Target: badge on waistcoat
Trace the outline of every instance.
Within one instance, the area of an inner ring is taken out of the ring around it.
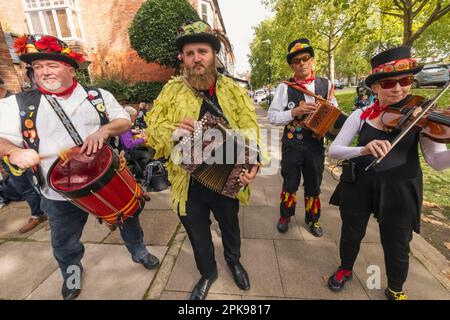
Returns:
[[[293,109],[295,107],[295,103],[293,102],[289,102],[287,106],[289,110],[290,109]]]

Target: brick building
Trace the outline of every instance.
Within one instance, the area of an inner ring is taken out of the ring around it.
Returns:
[[[85,53],[91,63],[89,67],[90,77],[119,78],[132,82],[139,81],[161,81],[168,80],[174,73],[173,69],[161,67],[157,64],[149,64],[139,58],[136,52],[131,48],[128,35],[128,30],[135,14],[145,0],[104,0],[100,1],[82,0],[0,0],[0,22],[3,26],[4,32],[16,35],[29,34],[49,34],[59,37],[70,45]],[[199,16],[226,35],[226,32],[217,0],[188,0],[197,11]],[[219,60],[232,75],[234,71],[232,48],[229,43],[219,55]],[[24,70],[19,71],[19,78],[23,77]]]
[[[0,23],[0,77],[4,80],[6,89],[15,92],[20,92],[20,85],[19,81],[18,74],[15,68],[12,60],[10,51],[8,47],[6,39],[3,32],[2,26]]]

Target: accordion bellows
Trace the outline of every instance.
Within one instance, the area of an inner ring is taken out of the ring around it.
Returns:
[[[258,155],[257,148],[253,148],[245,137],[237,135],[229,131],[226,124],[219,118],[207,111],[192,134],[183,138],[180,143],[183,155],[180,166],[190,173],[191,177],[207,188],[225,196],[235,199],[242,187],[239,177],[246,170],[251,170],[253,166],[257,165]],[[223,137],[218,141],[212,138],[208,138],[212,132],[215,138],[219,134]],[[212,129],[216,129],[214,131],[208,131]]]

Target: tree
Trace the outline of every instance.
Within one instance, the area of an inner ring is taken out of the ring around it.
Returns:
[[[176,37],[180,26],[191,21],[196,21],[200,20],[196,11],[186,0],[146,0],[142,5],[135,16],[130,27],[129,34],[131,45],[137,52],[139,56],[149,63],[157,63],[164,66],[177,68],[179,65],[177,58],[178,50],[175,44]]]
[[[435,22],[446,15],[450,10],[450,0],[380,0],[380,8],[382,13],[388,15],[393,16],[399,19],[403,22],[403,44],[411,46],[425,31],[428,28]]]

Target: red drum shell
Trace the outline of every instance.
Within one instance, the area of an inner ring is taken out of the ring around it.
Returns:
[[[117,224],[138,213],[143,209],[145,202],[142,198],[143,190],[126,167],[119,172],[119,158],[108,145],[104,145],[102,149],[97,152],[92,160],[87,162],[83,162],[73,158],[63,167],[61,165],[63,161],[59,159],[56,160],[49,171],[47,178],[48,184],[50,188],[73,202],[82,209],[112,224]]]

